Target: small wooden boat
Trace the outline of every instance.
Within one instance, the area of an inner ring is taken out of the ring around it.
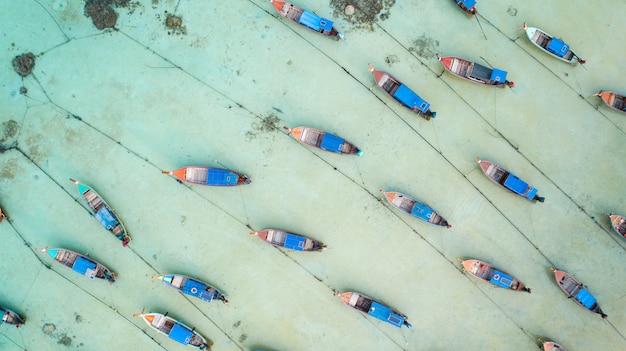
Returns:
[[[437,58],[441,62],[445,69],[454,75],[472,82],[487,85],[501,87],[507,86],[511,88],[515,86],[514,82],[506,80],[507,72],[496,68],[489,68],[474,62],[469,61],[464,59],[452,56],[442,57],[437,54]]]
[[[302,235],[290,233],[279,229],[265,229],[265,230],[249,232],[251,235],[255,235],[272,245],[298,251],[323,251],[327,246],[318,241]]]
[[[559,286],[569,298],[573,299],[577,304],[592,312],[600,314],[605,319],[607,316],[601,309],[595,297],[589,292],[585,286],[568,273],[554,268],[549,268],[554,272],[555,278]]]
[[[126,229],[122,222],[112,209],[97,192],[90,187],[72,178],[69,180],[76,184],[78,191],[94,216],[104,228],[110,232],[118,239],[122,241],[122,244],[125,248],[131,242],[131,238],[128,234]]]
[[[388,73],[383,71],[375,70],[371,64],[369,65],[370,72],[372,72],[376,83],[384,92],[418,115],[428,120],[436,117],[436,112],[432,112],[430,109],[430,104],[424,100],[404,84],[396,78]]]
[[[557,38],[556,38],[537,28],[532,27],[528,27],[526,21],[520,30],[525,30],[530,41],[536,46],[551,55],[563,61],[573,64],[579,63],[584,65],[586,62],[574,53],[570,48],[568,44]]]
[[[0,206],[0,224],[4,219],[8,218],[8,217],[2,208]]]
[[[612,227],[614,230],[616,232],[625,239],[626,239],[626,217],[620,215],[616,215],[611,213],[608,215],[610,219]]]
[[[201,166],[188,166],[172,171],[162,171],[163,174],[167,174],[173,176],[183,182],[194,184],[212,186],[236,186],[251,183],[251,179],[246,175],[227,169],[214,168]]]
[[[416,200],[408,195],[398,192],[391,191],[387,192],[380,190],[380,191],[385,197],[389,203],[401,211],[427,222],[435,225],[444,226],[448,228],[453,227],[446,220],[427,205]]]
[[[13,311],[4,307],[0,306],[0,312],[3,315],[0,324],[5,323],[12,325],[14,325],[18,328],[19,328],[24,324],[26,319],[21,317],[20,315]]]
[[[544,342],[542,345],[544,351],[567,351],[564,347],[555,342]]]
[[[470,17],[473,17],[477,12],[476,7],[475,9],[476,1],[474,0],[453,0],[457,5],[460,8]]]
[[[225,304],[229,303],[224,294],[215,288],[203,282],[183,275],[170,274],[168,275],[153,276],[152,278],[161,280],[167,285],[175,289],[184,294],[196,297],[207,302],[217,300],[221,301]]]
[[[531,201],[535,201],[544,202],[545,198],[537,195],[537,189],[536,189],[527,183],[497,164],[477,158],[475,161],[479,164],[484,174],[495,183],[516,194]]]
[[[531,289],[525,287],[523,283],[516,278],[494,266],[480,260],[474,259],[462,261],[462,265],[465,270],[472,275],[477,278],[490,283],[498,287],[511,290],[531,293]]]
[[[96,278],[106,280],[110,283],[114,283],[116,278],[116,274],[103,265],[83,255],[68,249],[58,248],[36,248],[37,251],[47,252],[49,256],[56,260],[56,261],[78,273],[92,279]]]
[[[626,113],[626,96],[619,94],[615,92],[609,91],[604,92],[605,91],[601,90],[592,96],[599,96],[605,104],[609,107],[622,113]]]
[[[344,36],[333,27],[333,21],[320,17],[313,13],[288,2],[279,0],[269,0],[281,16],[297,24],[331,38],[340,39]]]
[[[399,312],[365,295],[355,292],[346,292],[342,293],[334,292],[334,296],[338,296],[347,305],[359,311],[400,328],[404,325],[408,328],[413,327],[408,321],[406,316]]]
[[[179,321],[167,316],[167,314],[153,313],[145,313],[142,309],[142,312],[138,314],[134,314],[133,317],[140,317],[152,328],[158,332],[167,335],[169,338],[182,344],[194,347],[200,350],[206,350],[210,349],[205,338],[193,329],[190,328]]]
[[[294,128],[289,128],[285,126],[284,129],[294,136],[296,140],[303,144],[309,145],[326,151],[344,154],[356,154],[361,157],[362,151],[355,146],[344,139],[334,135],[314,128],[301,126]]]

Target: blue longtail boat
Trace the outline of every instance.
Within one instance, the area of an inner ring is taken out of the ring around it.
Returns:
[[[279,229],[263,229],[265,230],[249,232],[249,234],[257,236],[268,243],[277,246],[296,251],[322,251],[327,247],[323,243],[303,235],[290,233]]]
[[[427,205],[418,201],[415,199],[403,193],[391,191],[387,192],[380,190],[380,191],[385,197],[389,203],[401,211],[418,218],[429,223],[440,226],[444,226],[448,228],[453,227],[444,218]]]
[[[517,195],[532,201],[544,202],[545,198],[537,195],[538,190],[499,165],[489,161],[482,160],[478,157],[475,162],[479,163],[482,171],[490,180]]]
[[[167,314],[153,313],[145,313],[142,309],[142,312],[138,314],[134,314],[133,317],[140,317],[152,328],[158,332],[167,336],[173,340],[184,345],[193,347],[202,350],[209,350],[210,348],[205,338],[193,329],[187,326],[181,322],[167,316]]]
[[[184,294],[190,295],[205,301],[210,302],[217,299],[225,304],[229,303],[225,296],[225,295],[215,288],[203,282],[183,275],[171,274],[167,275],[154,276],[151,278],[160,280],[167,285],[175,289]]]
[[[343,154],[355,154],[359,156],[362,156],[362,151],[352,144],[342,138],[315,128],[299,126],[301,127],[290,128],[285,126],[284,129],[294,136],[296,140],[303,144],[309,145],[323,150]]]
[[[79,193],[89,208],[91,212],[101,225],[119,240],[122,241],[122,245],[125,247],[131,242],[131,238],[128,234],[124,225],[115,212],[94,189],[72,178],[69,180],[76,184]]]
[[[461,262],[464,269],[466,271],[477,278],[490,283],[498,287],[511,290],[531,293],[531,289],[526,287],[523,283],[516,278],[496,267],[483,261],[475,259],[471,259],[469,260],[465,260]]]
[[[585,65],[586,61],[575,54],[570,48],[570,46],[563,41],[537,28],[532,27],[528,27],[526,22],[519,29],[525,31],[529,40],[537,47],[560,60],[573,64],[579,63]]]
[[[359,311],[400,328],[404,325],[408,328],[413,327],[408,321],[406,316],[399,312],[365,295],[355,292],[346,292],[342,293],[334,292],[334,296],[338,296],[347,305]]]
[[[9,324],[10,325],[14,325],[18,328],[19,328],[25,323],[26,319],[22,317],[17,313],[13,311],[2,306],[0,306],[0,312],[2,315],[2,317],[0,321],[0,324],[5,323]]]
[[[554,272],[555,278],[560,288],[566,295],[580,306],[590,311],[601,315],[602,319],[607,317],[601,309],[596,299],[588,290],[585,286],[568,273],[554,268],[549,268]]]
[[[162,171],[163,174],[167,174],[172,176],[183,182],[192,184],[212,186],[235,186],[252,183],[251,182],[250,178],[246,175],[227,169],[216,168],[201,166],[188,166],[172,171]]]
[[[116,274],[100,263],[88,257],[68,249],[58,248],[36,248],[37,251],[46,252],[51,257],[61,264],[71,269],[78,274],[83,275],[91,279],[97,278],[108,281],[110,283],[114,283],[116,278]]]
[[[321,17],[309,11],[303,9],[289,2],[278,0],[269,0],[279,14],[283,17],[295,23],[325,36],[337,39],[343,38],[342,34],[337,31],[333,26],[333,21]]]

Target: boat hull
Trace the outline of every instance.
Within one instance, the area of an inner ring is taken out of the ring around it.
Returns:
[[[340,39],[344,36],[333,26],[333,22],[327,19],[320,17],[309,11],[303,9],[289,2],[278,0],[270,0],[273,6],[280,15],[290,21],[324,36],[336,39]]]
[[[437,58],[447,71],[456,76],[471,82],[483,85],[499,87],[503,88],[506,86],[513,87],[515,83],[506,80],[506,72],[498,69],[492,69],[468,60],[452,56],[444,57],[437,55]]]
[[[297,251],[322,251],[327,247],[323,243],[303,235],[290,233],[279,229],[265,229],[257,232],[250,232],[251,235],[255,235],[257,236],[266,242],[275,246]]]
[[[4,307],[0,306],[0,314],[2,314],[2,319],[0,320],[0,324],[5,323],[11,325],[13,325],[19,328],[25,323],[25,318],[22,318],[20,315],[13,311]]]
[[[613,230],[623,238],[626,239],[626,217],[620,215],[610,214],[609,215],[609,216]]]
[[[537,189],[525,182],[504,168],[490,161],[481,160],[479,157],[475,160],[480,166],[482,171],[492,182],[517,195],[531,201],[536,201],[543,202],[544,198],[537,195]]]
[[[381,190],[380,192],[384,195],[387,201],[393,206],[399,210],[426,222],[436,225],[450,228],[451,226],[442,216],[437,213],[430,207],[403,193],[391,191],[387,192]]]
[[[544,342],[542,346],[544,351],[567,351],[566,349],[557,343],[555,342]]]
[[[76,252],[68,249],[58,248],[37,248],[38,251],[46,252],[49,256],[62,265],[67,267],[77,273],[85,276],[91,279],[100,279],[108,281],[110,283],[114,283],[116,278],[116,274],[100,263]]]
[[[462,261],[463,269],[473,276],[481,280],[488,282],[493,285],[502,288],[515,291],[521,291],[530,293],[531,289],[525,287],[523,283],[516,278],[498,268],[480,260],[473,259]]]
[[[79,193],[92,214],[104,228],[121,241],[123,246],[126,247],[132,240],[120,218],[119,218],[115,212],[101,196],[92,188],[74,179],[70,178],[70,181],[76,184]]]
[[[200,350],[207,350],[208,347],[206,339],[198,333],[182,323],[160,313],[142,313],[134,316],[140,317],[153,329],[162,334],[166,335],[171,339],[184,345],[194,347]]]
[[[589,292],[583,284],[576,280],[573,276],[566,272],[553,268],[550,269],[553,270],[557,284],[566,295],[580,306],[592,312],[599,314],[604,318],[606,318],[607,314],[604,314],[595,298]]]
[[[377,86],[385,92],[389,96],[413,112],[427,120],[429,120],[436,117],[436,112],[430,111],[430,104],[424,100],[409,88],[392,75],[386,72],[374,69],[370,63],[369,68],[372,73]]]
[[[231,170],[202,166],[186,166],[173,171],[162,171],[163,174],[168,174],[176,178],[180,181],[185,183],[192,184],[210,186],[237,186],[251,183],[250,178],[246,175]]]
[[[183,275],[170,274],[168,275],[162,275],[155,278],[160,280],[168,286],[180,292],[200,299],[207,302],[211,302],[215,299],[227,304],[228,302],[224,294],[217,289],[203,282]]]
[[[525,22],[521,29],[525,30],[527,36],[531,43],[546,53],[560,60],[573,64],[579,63],[584,64],[586,61],[582,59],[571,50],[567,44],[542,30],[534,27],[528,27]]]
[[[606,105],[612,109],[618,111],[622,113],[626,113],[626,96],[610,91],[602,91],[602,90],[593,96],[599,96],[604,103]]]
[[[408,321],[406,316],[399,312],[365,295],[355,292],[347,292],[341,293],[335,292],[334,295],[339,297],[343,302],[345,304],[363,313],[375,318],[386,322],[400,328],[404,325],[411,329],[411,325]]]
[[[315,147],[322,150],[343,154],[355,154],[360,156],[362,153],[358,148],[344,139],[334,135],[315,128],[301,126],[293,128],[284,127],[296,140],[303,144]]]

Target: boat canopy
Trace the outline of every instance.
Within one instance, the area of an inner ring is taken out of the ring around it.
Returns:
[[[303,237],[298,235],[287,233],[285,239],[284,247],[288,249],[296,250],[298,251],[302,251],[304,247],[306,239],[306,238]]]
[[[474,0],[456,0],[457,4],[461,4],[467,8],[468,9],[470,9],[476,5],[476,1]]]
[[[198,297],[208,302],[212,301],[215,295],[211,292],[206,291],[206,284],[203,283],[190,278],[187,278],[184,286],[182,287],[181,291],[186,294]]]
[[[238,180],[238,175],[228,170],[216,168],[209,168],[207,178],[206,184],[209,185],[225,186],[232,185],[236,185]]]
[[[108,230],[109,230],[115,226],[119,223],[116,216],[115,215],[108,207],[104,207],[95,214],[95,218],[100,222],[102,226]]]
[[[170,338],[182,344],[188,345],[191,340],[193,336],[193,332],[184,326],[179,323],[176,323],[172,328],[169,334],[169,338]]]
[[[397,327],[402,327],[404,322],[405,318],[393,312],[390,308],[373,300],[368,314],[376,318],[387,322]]]
[[[429,221],[434,211],[431,208],[424,204],[416,201],[411,211],[411,214],[422,219],[426,221]]]
[[[307,27],[317,31],[323,30],[330,31],[332,30],[333,22],[327,19],[318,16],[306,10],[304,10],[299,20],[299,23]]]
[[[75,261],[72,267],[73,270],[83,275],[85,275],[92,279],[95,277],[95,271],[97,264],[92,261],[86,258],[82,257],[78,257]]]
[[[334,152],[341,153],[342,149],[342,146],[345,142],[345,140],[341,138],[331,134],[325,132],[322,142],[320,146],[323,149]]]
[[[529,185],[525,182],[514,175],[510,173],[504,183],[504,186],[509,189],[520,195],[525,195],[527,189],[528,189]]]
[[[583,288],[578,292],[578,293],[575,298],[584,306],[589,309],[591,309],[596,302],[596,301],[595,297],[590,294],[587,289]]]
[[[546,48],[548,51],[558,56],[559,57],[563,57],[569,50],[569,46],[559,39],[555,38],[551,38],[550,42]]]
[[[406,105],[410,108],[416,108],[423,112],[427,112],[430,106],[430,104],[425,101],[414,92],[405,85],[401,84],[396,91],[393,96],[399,101]]]
[[[507,289],[511,287],[513,279],[513,277],[507,274],[496,269],[494,269],[494,274],[490,280],[490,282],[496,285]]]
[[[506,71],[495,68],[492,71],[491,75],[490,80],[497,82],[505,82],[507,74],[507,72]]]

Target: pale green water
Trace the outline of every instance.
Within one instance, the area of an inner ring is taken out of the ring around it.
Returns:
[[[0,325],[0,350],[185,350],[131,315],[141,311],[168,312],[214,342],[213,350],[482,350],[486,349],[535,350],[538,337],[559,342],[569,350],[626,350],[625,241],[610,230],[607,212],[626,213],[624,148],[626,116],[605,108],[594,94],[601,89],[626,92],[624,1],[551,1],[548,10],[544,1],[478,1],[480,26],[448,1],[398,1],[383,10],[390,18],[374,23],[372,32],[348,21],[326,1],[295,1],[298,5],[334,20],[347,39],[337,43],[277,17],[269,1],[146,1],[118,11],[117,31],[98,31],[83,13],[83,1],[0,1],[2,65],[0,99],[1,143],[10,149],[0,155],[0,203],[12,220],[1,223],[0,304],[28,317],[22,329]],[[228,167],[252,176],[253,184],[237,188],[185,187],[159,171],[194,164]],[[444,74],[435,54],[460,56],[507,70],[515,89],[490,89]],[[70,176],[91,185],[114,207],[134,239],[126,250],[84,210]],[[275,114],[277,127],[307,125],[339,134],[365,151],[362,157],[335,155],[302,146],[281,130],[264,129]],[[438,117],[428,122],[413,115],[374,87],[367,63],[396,75],[431,104]],[[120,274],[116,284],[87,280],[32,249],[61,246],[87,253]],[[354,312],[331,295],[333,290],[358,291],[381,300],[408,315],[414,329],[400,329]],[[500,163],[537,187],[547,202],[534,205],[492,184],[472,161],[477,156]],[[534,290],[531,295],[496,289],[461,272],[457,258],[480,258],[505,269]],[[455,226],[450,231],[400,214],[380,199],[379,189],[402,191],[430,204]],[[209,282],[228,294],[229,306],[187,298],[149,277],[158,273],[181,273]],[[322,239],[331,249],[321,253],[283,252],[246,233],[271,226]],[[588,64],[573,67],[537,50],[517,28],[525,22],[563,38]],[[589,287],[609,317],[605,321],[568,300],[553,280],[551,265],[571,273]],[[28,51],[37,55],[34,73],[22,80],[12,69],[12,58]],[[186,34],[169,34],[163,23],[167,12],[182,16]]]

